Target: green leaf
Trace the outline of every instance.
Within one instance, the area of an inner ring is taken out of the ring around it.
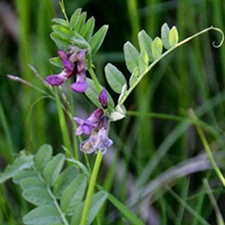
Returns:
[[[65,214],[69,214],[73,212],[74,212],[75,208],[81,203],[86,190],[87,183],[87,179],[85,175],[84,174],[80,174],[73,180],[63,192],[61,198],[60,205],[62,210]]]
[[[98,100],[99,94],[96,88],[92,79],[88,78],[87,77],[87,81],[86,79],[88,86],[88,87],[86,91],[85,92],[86,95],[91,101],[93,103],[98,107],[99,107],[99,102]]]
[[[58,177],[55,183],[54,182],[53,191],[54,195],[57,197],[61,196],[62,193],[65,189],[72,181],[78,175],[79,171],[74,167],[69,167],[64,170],[63,171]]]
[[[62,69],[63,69],[63,67],[61,59],[58,57],[52,57],[54,58],[50,58],[49,60],[51,64]]]
[[[33,165],[33,156],[31,155],[29,156],[25,155],[22,151],[22,155],[15,159],[12,165],[8,165],[3,173],[0,174],[0,183],[2,183],[16,175],[19,171],[29,168]]]
[[[149,58],[147,52],[148,51],[142,50],[138,58],[138,69],[140,74],[146,71],[148,67],[149,62]]]
[[[91,47],[91,53],[93,57],[95,54],[101,46],[103,42],[106,35],[108,29],[108,25],[105,25],[103,26],[90,38],[89,43]]]
[[[92,102],[98,107],[100,107],[100,104],[98,98],[99,98],[99,94],[96,88],[92,79],[88,78],[87,79],[88,88],[85,92],[86,95],[91,101]],[[107,91],[107,93],[109,100],[109,106],[110,108],[114,108],[114,102],[110,94]],[[103,88],[102,85],[101,88]]]
[[[92,17],[89,19],[88,20],[84,26],[81,32],[81,34],[85,39],[85,40],[89,41],[89,40],[91,37],[93,33],[95,24],[95,20],[94,17]]]
[[[121,103],[123,99],[127,94],[127,85],[126,84],[122,87],[122,91],[118,99],[118,104],[121,105],[123,105]]]
[[[22,194],[23,198],[29,202],[37,206],[51,204],[55,203],[54,202],[52,198],[48,192],[46,188],[34,187],[32,188],[26,189]]]
[[[132,74],[134,70],[137,66],[138,68],[138,59],[139,53],[135,47],[129,42],[126,42],[124,45],[124,50],[125,62],[128,69]]]
[[[163,46],[166,48],[164,49],[168,49],[172,47],[171,46],[169,42],[169,37],[170,29],[167,23],[164,23],[161,28],[161,36],[163,44]]]
[[[116,121],[122,119],[126,116],[126,109],[124,105],[118,105],[114,108],[116,109],[110,114],[110,118],[112,121]]]
[[[139,32],[138,35],[138,39],[141,52],[146,51],[148,55],[149,61],[152,61],[153,59],[152,53],[151,50],[152,38],[151,40],[150,36],[143,30]]]
[[[104,191],[100,191],[96,193],[92,196],[90,207],[86,221],[86,225],[91,225],[93,221],[97,215],[101,208],[107,198],[108,194]],[[84,206],[84,202],[77,207],[71,220],[71,224],[80,224],[81,217],[83,208]]]
[[[21,188],[24,190],[36,188],[36,187],[41,188],[45,188],[46,186],[44,182],[38,175],[34,176],[33,175],[30,177],[24,178],[20,183]]]
[[[138,68],[136,68],[133,72],[129,80],[129,84],[131,88],[132,87],[135,86],[138,80],[138,77],[140,74],[138,70]]]
[[[79,32],[83,29],[86,19],[86,14],[87,16],[86,12],[83,12],[80,16],[78,21],[74,28],[74,29],[77,33],[81,33]]]
[[[13,177],[13,182],[17,184],[19,184],[25,179],[29,177],[36,177],[37,175],[33,169],[26,169],[24,170],[18,171]]]
[[[80,17],[81,12],[81,8],[77,8],[79,9],[76,9],[74,13],[72,15],[70,19],[70,27],[74,28],[78,22]]]
[[[162,40],[158,37],[156,37],[153,41],[151,47],[153,58],[155,59],[159,58],[162,54],[163,47]]]
[[[69,42],[69,40],[62,40],[60,36],[53,32],[53,33],[50,34],[51,39],[53,40],[59,49],[67,49],[72,43]]]
[[[124,76],[121,71],[120,71],[113,65],[109,63],[108,63],[105,68],[105,72],[106,78],[110,86],[115,92],[120,94],[122,90],[122,87],[126,84],[126,80]]]
[[[65,20],[60,18],[55,18],[51,20],[53,21],[53,22],[60,25],[64,27],[68,27],[69,29],[69,25],[68,21]]]
[[[174,26],[173,26],[169,33],[169,43],[171,47],[172,47],[176,46],[179,40],[178,32],[176,27]]]
[[[61,25],[54,25],[53,24],[52,29],[56,35],[57,34],[60,38],[61,37],[62,40],[66,40],[70,38],[73,34],[69,28],[60,26]]]
[[[60,215],[54,205],[44,205],[46,206],[41,206],[36,208],[23,217],[23,222],[27,225],[56,225],[63,222],[60,216]]]
[[[53,157],[48,163],[45,167],[43,173],[44,178],[47,183],[47,184],[52,185],[56,180],[63,166],[65,160],[65,156],[63,154],[59,153],[59,154]]]
[[[47,163],[51,160],[52,156],[53,149],[52,149],[51,145],[45,144],[46,145],[42,145],[37,152],[34,158],[34,160],[35,166],[38,171],[42,171],[42,170]]]

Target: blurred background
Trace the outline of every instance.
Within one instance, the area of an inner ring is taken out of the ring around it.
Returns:
[[[128,115],[124,120],[112,123],[110,135],[114,142],[114,148],[106,154],[103,165],[109,173],[100,175],[99,181],[121,201],[131,207],[133,201],[132,210],[140,216],[146,224],[156,225],[161,224],[216,224],[214,206],[210,203],[209,198],[202,182],[202,178],[207,178],[219,205],[224,211],[224,189],[213,171],[205,156],[201,142],[193,126],[188,122],[188,111],[191,107],[199,118],[203,120],[207,129],[207,139],[222,169],[224,169],[224,150],[225,144],[224,133],[225,121],[224,106],[225,94],[224,90],[225,72],[225,43],[219,49],[212,46],[212,42],[219,43],[221,39],[220,34],[212,31],[191,41],[176,50],[156,65],[138,86],[125,104],[128,110]],[[50,143],[57,151],[61,151],[62,136],[55,102],[28,86],[8,79],[7,74],[18,76],[30,82],[41,89],[45,89],[44,85],[35,75],[29,66],[33,66],[43,78],[50,74],[60,72],[49,63],[49,58],[57,56],[57,49],[50,36],[53,17],[63,17],[57,0],[0,0],[0,148],[0,166],[2,171],[7,164],[11,163],[20,150],[25,149],[34,153],[43,143]],[[96,29],[107,23],[110,27],[104,43],[94,60],[97,75],[102,84],[108,87],[104,77],[104,66],[109,62],[117,66],[129,80],[129,73],[124,65],[123,46],[126,41],[130,41],[138,48],[137,33],[143,29],[153,38],[160,35],[161,26],[166,22],[171,27],[176,25],[181,40],[212,25],[225,31],[225,0],[171,0],[167,1],[156,0],[64,0],[68,16],[80,7],[87,12],[87,17],[95,16],[96,22]],[[0,224],[19,225],[22,217],[31,206],[22,200],[17,189],[8,184],[0,187]],[[104,224],[126,224],[111,205],[107,205],[105,209]],[[83,95],[81,99],[74,96],[74,115],[82,109],[88,114],[95,108]],[[137,197],[140,190],[148,191],[145,199]],[[118,96],[113,95],[116,101]]]

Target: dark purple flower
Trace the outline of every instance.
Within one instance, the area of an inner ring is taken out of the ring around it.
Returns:
[[[58,50],[58,55],[62,62],[64,68],[62,72],[58,74],[54,74],[46,77],[46,83],[47,81],[50,85],[57,86],[58,86],[64,83],[64,81],[72,77],[75,71],[76,71],[76,82],[71,85],[71,88],[75,91],[80,93],[85,92],[88,86],[87,87],[86,78],[86,64],[85,66],[86,60],[86,50],[80,50],[76,47],[71,47],[69,53],[61,49]]]
[[[93,129],[93,128],[97,127],[101,117],[102,117],[103,113],[103,110],[99,108],[97,108],[86,120],[76,117],[74,117],[74,119],[79,125],[76,131],[76,135],[86,134],[90,134]]]
[[[108,99],[107,92],[104,87],[99,96],[99,101],[102,107],[105,109],[108,107]]]
[[[76,92],[83,93],[81,92],[85,92],[88,87],[87,83],[86,82],[86,73],[87,72],[83,71],[82,72],[76,75],[76,82],[72,84],[71,85],[72,90]]]
[[[66,72],[70,75],[72,75],[74,71],[75,66],[74,63],[71,62],[67,59],[62,59],[62,63],[64,68],[65,71],[66,69]]]

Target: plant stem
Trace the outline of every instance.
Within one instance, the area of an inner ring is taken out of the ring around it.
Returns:
[[[91,203],[91,199],[93,194],[96,181],[98,173],[102,159],[103,156],[101,151],[98,151],[94,166],[93,170],[89,184],[88,190],[85,202],[83,211],[80,225],[85,225],[89,209]]]
[[[196,123],[195,126],[200,138],[204,148],[212,165],[214,170],[222,183],[225,188],[225,179],[215,160],[213,156],[212,152],[210,148],[204,133],[199,123],[198,119],[194,113],[193,110],[190,110],[190,114],[193,119],[195,119]]]
[[[101,87],[96,75],[92,67],[91,66],[88,70],[92,79],[94,83],[98,93],[102,92],[101,91]]]

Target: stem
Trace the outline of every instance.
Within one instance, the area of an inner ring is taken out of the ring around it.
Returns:
[[[198,119],[194,113],[193,109],[192,111],[191,109],[190,114],[191,116],[196,122],[195,126],[200,138],[204,148],[213,167],[217,175],[221,181],[224,187],[225,187],[225,179],[216,162],[214,158],[211,150],[208,143],[204,133],[199,123]]]
[[[56,207],[58,212],[59,212],[60,215],[64,225],[69,225],[69,222],[67,220],[65,215],[62,211],[59,205],[57,200],[53,194],[50,188],[48,186],[47,188],[48,192],[52,198],[54,202],[55,207]]]
[[[93,69],[92,68],[91,66],[88,70],[94,83],[98,93],[102,92],[101,91],[101,86]]]
[[[98,173],[102,159],[103,156],[101,151],[98,151],[94,166],[90,181],[86,198],[83,211],[80,225],[85,225],[89,209],[91,203],[91,199],[93,194],[96,181]]]
[[[184,44],[194,38],[201,35],[202,34],[207,32],[211,30],[214,30],[222,34],[222,38],[221,42],[217,45],[216,46],[215,42],[212,43],[213,47],[219,48],[222,44],[224,41],[224,34],[222,30],[218,28],[211,26],[191,36],[180,42],[176,45],[165,52],[158,58],[150,64],[148,68],[142,73],[138,76],[137,81],[134,85],[129,88],[121,99],[118,104],[121,105],[123,104],[129,95],[137,85],[142,79],[152,68],[153,67],[163,58],[171,52],[180,46]]]

